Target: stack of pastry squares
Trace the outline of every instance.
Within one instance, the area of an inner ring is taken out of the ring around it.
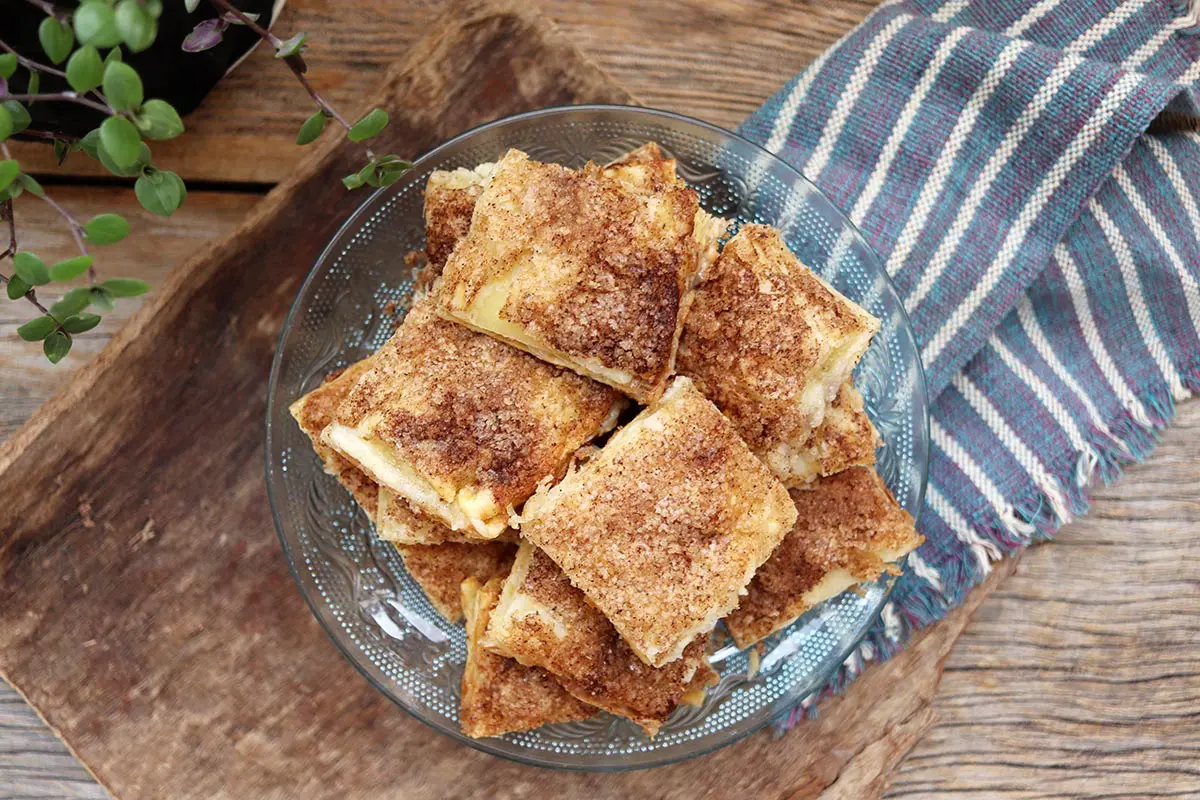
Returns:
[[[722,245],[730,224],[705,212],[660,146],[650,142],[608,165],[569,169],[511,150],[492,163],[429,175],[425,199],[427,285],[386,345],[294,402],[291,411],[323,462],[372,518],[379,537],[394,544],[435,609],[451,622],[466,618],[468,656],[462,683],[460,722],[470,737],[496,736],[607,712],[627,717],[653,737],[679,704],[698,702],[717,677],[707,659],[710,635],[721,621],[740,647],[749,647],[840,591],[898,570],[895,563],[923,541],[873,469],[877,439],[851,375],[880,323],[800,264],[774,228],[748,224]]]

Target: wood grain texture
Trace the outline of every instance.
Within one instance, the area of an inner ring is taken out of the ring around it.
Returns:
[[[1033,549],[956,644],[932,704],[895,702],[896,683],[932,693],[937,659],[917,657],[950,646],[951,635],[935,648],[923,642],[881,670],[872,670],[842,699],[822,708],[826,725],[873,713],[857,695],[883,689],[889,714],[871,717],[870,737],[838,748],[829,760],[816,757],[809,725],[774,743],[763,733],[739,745],[740,762],[707,757],[663,780],[695,797],[724,797],[734,785],[767,797],[876,797],[888,780],[887,770],[927,730],[931,731],[892,776],[892,797],[1096,798],[1200,795],[1194,755],[1200,751],[1200,679],[1197,675],[1200,500],[1200,404],[1190,404],[1151,462],[1130,472],[1117,486],[1100,492],[1092,516],[1062,532],[1057,543]],[[869,11],[871,3],[672,2],[631,4],[618,0],[583,4],[555,0],[543,3],[576,42],[646,102],[731,125]],[[289,143],[305,110],[290,79],[260,54],[256,74],[244,71],[217,90],[175,152],[155,147],[161,161],[191,177],[265,181],[292,174],[304,152]],[[348,109],[358,109],[384,67],[414,42],[443,3],[292,0],[293,23],[315,34],[318,79]],[[0,797],[104,797],[105,793],[10,689],[0,689]],[[179,263],[206,238],[230,230],[257,198],[215,192],[200,203],[194,191],[169,228],[150,218],[133,238],[104,252],[129,258],[123,274],[149,278],[160,288],[165,267]],[[60,368],[49,368],[12,334],[14,318],[0,320],[0,438],[9,435],[114,329],[106,323]],[[514,796],[546,796],[565,785],[543,782],[544,775],[469,753],[460,764],[437,754],[441,776],[461,770],[474,780],[515,781]],[[730,784],[726,776],[746,772],[748,758],[769,771],[773,756],[788,758],[805,773],[786,793],[754,776]],[[36,204],[20,210],[43,249],[70,248]],[[85,211],[91,204],[120,211],[130,204],[90,189],[56,188],[56,197]],[[363,754],[406,764],[433,743],[396,738]],[[224,731],[239,758],[261,756],[270,720],[248,731]],[[351,694],[346,715],[358,726],[375,722],[370,693]],[[339,686],[363,682],[339,660],[327,660],[321,680]],[[107,543],[87,541],[87,546],[62,549],[69,563],[85,569]],[[237,531],[231,544],[255,544],[258,563],[281,562],[278,551]],[[114,677],[84,664],[75,669],[81,685]],[[112,711],[116,717],[149,701],[134,693]],[[96,603],[94,586],[84,596],[77,587],[60,602]],[[309,631],[305,641],[317,653],[332,649],[320,634]],[[432,783],[411,792],[413,797],[438,796]],[[238,564],[229,574],[252,574],[255,564]],[[285,577],[279,596],[299,597]],[[156,620],[152,608],[138,607],[139,619]],[[126,756],[137,765],[146,755],[133,747]],[[579,786],[599,796],[595,782],[581,780]],[[952,630],[958,616],[929,635]],[[330,737],[347,735],[341,719]],[[152,564],[164,557],[143,547]],[[0,596],[0,619],[11,600]],[[765,739],[766,757],[753,747]],[[93,746],[104,731],[89,732]]]
[[[152,285],[152,296],[164,283],[172,267],[231,231],[261,199],[254,194],[221,192],[190,192],[184,206],[168,220],[143,210],[130,191],[121,188],[56,186],[49,188],[53,198],[82,220],[100,212],[119,212],[131,222],[134,232],[119,244],[95,249],[97,268],[108,277],[130,277],[144,279]],[[48,364],[39,347],[19,340],[15,329],[37,313],[25,303],[0,302],[0,439],[7,438],[55,392],[66,386],[76,369],[99,352],[147,298],[121,299],[99,328],[75,337],[71,355],[58,366]],[[40,254],[48,263],[78,254],[75,245],[56,212],[40,200],[25,194],[15,202],[23,246]],[[38,293],[47,306],[64,293],[53,284]]]
[[[550,0],[538,4],[604,71],[646,104],[692,115],[733,128],[822,50],[860,21],[877,4],[872,0],[839,0],[836,4],[811,0],[660,0],[656,2]],[[301,155],[294,142],[299,126],[312,110],[302,90],[265,49],[259,48],[185,120],[189,133],[174,141],[153,143],[156,162],[190,179],[275,182],[290,175]],[[280,31],[306,30],[313,36],[306,57],[314,84],[346,117],[355,117],[368,109],[367,97],[384,71],[426,32],[446,0],[291,0],[277,25]],[[15,150],[18,157],[37,171],[57,171],[45,146],[25,145]],[[65,166],[67,174],[105,175],[98,163],[76,153]]]
[[[1099,491],[1089,517],[1062,530],[1054,543],[1032,549],[1023,557],[1018,570],[981,609],[949,659],[934,706],[941,720],[899,767],[889,798],[994,798],[1000,800],[1200,797],[1200,454],[1200,402],[1181,405],[1176,422],[1147,463],[1130,469],[1118,483]]]

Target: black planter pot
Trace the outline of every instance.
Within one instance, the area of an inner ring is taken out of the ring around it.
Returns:
[[[150,48],[138,54],[123,53],[124,60],[134,66],[143,80],[146,97],[166,99],[182,116],[195,109],[231,66],[259,41],[257,36],[242,26],[230,26],[218,47],[199,53],[186,53],[181,48],[182,41],[198,22],[218,15],[212,6],[203,1],[195,13],[189,14],[181,0],[165,0],[156,40]],[[0,37],[24,56],[47,64],[47,59],[39,43],[37,29],[45,14],[24,0],[0,0]],[[97,126],[104,119],[100,113],[76,104],[59,102],[41,102],[29,108],[33,121],[30,127],[81,136]],[[237,5],[242,11],[261,14],[259,22],[265,26],[270,21],[276,0],[238,0]],[[42,74],[40,92],[55,92],[69,88],[65,81],[52,75]],[[9,81],[9,93],[18,94],[27,91],[28,72],[22,68]],[[59,8],[72,9],[79,3],[71,1],[55,3]]]

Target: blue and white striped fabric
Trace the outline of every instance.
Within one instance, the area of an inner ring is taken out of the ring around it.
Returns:
[[[913,630],[945,615],[989,570],[991,562],[1051,533],[1086,509],[1090,482],[1115,478],[1123,464],[1146,456],[1176,403],[1200,388],[1200,134],[1148,134],[1150,123],[1165,109],[1200,116],[1200,29],[1196,9],[1179,0],[902,0],[887,2],[748,119],[741,131],[796,166],[847,212],[884,260],[912,317],[933,399],[931,476],[920,526],[928,541],[911,559],[878,624],[828,689],[839,690],[868,660],[888,657]]]

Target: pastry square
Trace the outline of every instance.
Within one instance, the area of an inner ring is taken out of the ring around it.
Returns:
[[[372,359],[368,358],[326,378],[322,385],[293,403],[290,410],[302,429],[311,439],[327,470],[349,489],[361,506],[376,519],[377,531],[383,539],[389,540],[388,530],[381,521],[381,517],[403,518],[406,529],[419,532],[432,546],[407,546],[392,539],[409,572],[439,612],[451,622],[461,619],[460,585],[465,578],[473,576],[484,580],[507,572],[516,548],[509,543],[442,544],[460,536],[440,523],[413,511],[404,503],[389,503],[390,491],[383,489],[357,467],[320,441],[320,433],[330,422],[334,412],[360,377],[372,368]]]
[[[448,543],[436,545],[398,545],[397,549],[408,572],[421,587],[436,610],[451,623],[462,619],[461,584],[470,577],[485,582],[493,578],[507,575],[517,548],[514,544],[502,542],[481,543]]]
[[[913,518],[898,505],[879,476],[870,467],[855,467],[814,482],[810,488],[790,492],[799,513],[794,527],[756,575],[736,611],[724,620],[737,645],[744,648],[789,625],[805,611],[859,583],[876,580],[884,572],[895,574],[898,570],[894,563],[925,541],[916,531]]]
[[[475,203],[495,168],[495,163],[488,162],[471,169],[460,168],[451,171],[439,170],[432,172],[427,180],[424,204],[424,212],[426,227],[426,253],[430,269],[436,274],[440,274],[457,241],[465,235],[469,229]]]
[[[549,723],[582,720],[594,715],[597,710],[567,693],[545,670],[522,665],[513,660],[487,651],[479,644],[500,594],[501,577],[482,583],[473,577],[462,584],[461,591],[467,630],[467,659],[462,680],[460,717],[463,733],[474,738],[498,736],[511,732],[530,730]]]
[[[399,328],[373,359],[373,366],[354,386],[322,434],[323,441],[420,511],[455,530],[490,540],[506,531],[509,514],[523,503],[544,479],[561,475],[576,449],[614,425],[624,402],[617,392],[437,316],[427,299],[417,300]]]
[[[649,667],[632,651],[609,621],[567,579],[564,573],[545,553],[528,543],[522,542],[483,641],[485,647],[525,664],[545,668],[574,696],[605,711],[630,718],[652,736],[680,702],[702,696],[703,689],[715,675],[705,658],[706,635],[689,645],[685,657],[659,668]]]
[[[590,163],[580,171],[534,161],[520,151],[510,150],[502,159],[476,203],[469,233],[459,242],[447,262],[437,297],[441,314],[499,338],[544,359],[614,387],[644,403],[660,395],[673,368],[676,347],[702,253],[710,251],[710,243],[696,240],[697,194],[677,180],[660,187],[631,185]]]
[[[879,328],[879,321],[820,279],[788,250],[778,230],[762,225],[746,225],[727,243],[694,297],[679,346],[678,371],[687,376],[729,417],[754,452],[769,459],[781,478],[798,483],[799,479],[788,466],[793,451],[803,451],[810,433],[817,427]]]
[[[678,660],[691,641],[710,631],[719,618],[732,611],[755,572],[791,528],[797,512],[785,488],[750,451],[727,419],[685,378],[676,378],[661,399],[612,436],[600,451],[556,485],[540,491],[526,503],[520,525],[521,536],[544,550],[612,624],[639,657],[653,667]]]
[[[360,377],[372,368],[371,358],[368,357],[326,377],[320,386],[293,402],[289,407],[289,411],[303,432],[309,437],[326,473],[334,476],[354,497],[373,519],[377,515],[378,485],[353,463],[322,442],[321,433],[331,420],[337,408]]]

